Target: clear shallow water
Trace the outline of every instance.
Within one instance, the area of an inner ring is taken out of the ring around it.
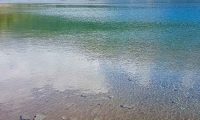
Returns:
[[[186,3],[148,3],[116,4],[98,3],[88,4],[83,4],[2,4],[0,8],[0,115],[2,120],[6,119],[19,119],[20,115],[31,118],[37,114],[42,114],[46,116],[46,119],[61,119],[63,116],[70,119],[151,119],[175,119],[199,119],[200,115],[200,100],[199,95],[200,67],[200,4]]]

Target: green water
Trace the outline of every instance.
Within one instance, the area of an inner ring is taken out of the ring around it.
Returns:
[[[113,3],[79,4],[2,4],[0,7],[0,106],[0,116],[12,119],[24,114],[32,115],[35,111],[28,109],[30,106],[24,103],[30,104],[48,117],[50,116],[54,119],[58,119],[56,115],[52,115],[47,109],[52,108],[60,114],[62,110],[57,110],[60,106],[54,107],[44,104],[42,108],[38,107],[34,101],[42,102],[40,98],[50,98],[58,93],[64,95],[58,97],[52,104],[72,102],[76,109],[82,109],[79,105],[72,100],[66,101],[60,101],[64,97],[72,95],[83,96],[91,95],[101,99],[101,95],[112,96],[114,100],[106,101],[102,109],[109,110],[112,108],[116,113],[112,112],[107,113],[111,115],[118,114],[119,116],[110,116],[102,115],[99,110],[99,118],[106,119],[112,118],[115,119],[177,119],[199,119],[200,99],[199,95],[200,87],[200,66],[200,4],[188,3],[129,3],[117,4]],[[88,111],[93,110],[89,105],[98,101],[95,97],[91,100],[86,99],[85,104]],[[79,113],[80,119],[88,119],[94,117],[93,113],[89,118]],[[48,90],[52,95],[41,92],[35,92],[36,88],[42,91]],[[131,107],[130,111],[117,113],[118,109],[121,110],[129,110]],[[67,90],[73,92],[64,94]],[[107,104],[114,105],[109,108]],[[82,101],[77,98],[78,103]],[[74,113],[69,115],[75,117]],[[128,105],[130,107],[122,107]]]

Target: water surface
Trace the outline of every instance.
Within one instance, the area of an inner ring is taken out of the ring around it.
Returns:
[[[45,115],[47,120],[64,119],[123,119],[136,119],[153,120],[157,119],[176,120],[188,119],[197,120],[200,116],[200,46],[200,4],[196,3],[160,3],[156,2],[140,3],[117,3],[100,1],[100,2],[94,2],[74,3],[28,4],[0,4],[0,117],[3,120],[7,119],[18,120],[20,116],[32,119],[35,115],[40,114]]]

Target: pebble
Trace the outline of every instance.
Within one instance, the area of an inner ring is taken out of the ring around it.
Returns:
[[[84,95],[81,95],[81,97],[86,98],[88,96]]]
[[[132,79],[128,78],[128,81],[132,81]]]
[[[175,104],[177,103],[173,101],[171,103]]]
[[[124,105],[120,105],[121,109],[122,108],[132,109],[133,107],[134,106]]]
[[[20,120],[31,120],[29,118],[25,117],[25,119],[21,116],[20,115]]]
[[[46,116],[38,114],[38,115],[35,116],[34,120],[44,120],[45,117],[46,119]]]
[[[110,99],[114,97],[112,96],[106,96]]]

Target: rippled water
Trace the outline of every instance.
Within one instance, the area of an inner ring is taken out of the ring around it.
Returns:
[[[200,118],[200,9],[200,4],[188,3],[119,3],[98,2],[92,1],[89,3],[68,3],[63,4],[59,3],[43,4],[0,4],[0,120],[19,120],[20,115],[24,118],[32,118],[38,114],[44,115],[47,120],[72,119],[123,119],[152,120],[159,119],[174,120],[185,119],[196,120]]]

